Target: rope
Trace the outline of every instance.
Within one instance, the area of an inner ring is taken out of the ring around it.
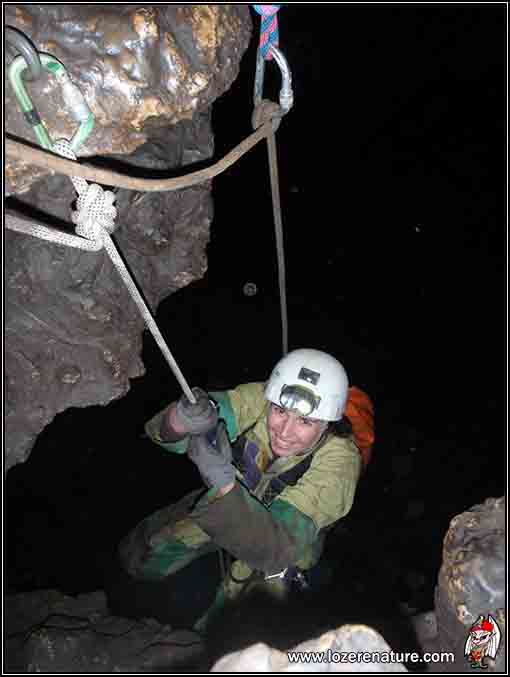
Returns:
[[[273,136],[280,123],[280,118],[270,119],[212,167],[176,179],[156,180],[139,179],[77,163],[75,154],[66,140],[53,144],[53,149],[59,156],[33,148],[29,144],[6,140],[6,155],[64,174],[70,177],[78,193],[77,210],[72,217],[78,236],[10,215],[6,215],[5,226],[12,230],[58,244],[88,251],[98,251],[104,247],[125,283],[147,326],[190,402],[195,404],[195,398],[158,328],[151,314],[133,281],[110,236],[114,229],[115,208],[113,204],[115,197],[113,193],[95,185],[89,186],[84,177],[114,186],[147,191],[177,190],[194,185],[210,179],[224,171],[261,140]]]
[[[187,175],[171,179],[145,179],[137,178],[111,171],[99,169],[85,164],[78,164],[54,155],[47,151],[34,148],[28,144],[9,139],[5,140],[5,154],[12,158],[69,176],[78,176],[99,183],[131,190],[154,192],[181,190],[208,181],[226,170],[259,142],[275,131],[280,123],[280,118],[274,118],[263,125],[239,144],[225,156],[211,167],[191,173]]]
[[[266,136],[270,172],[273,212],[277,253],[281,319],[282,329],[282,350],[284,357],[288,352],[288,326],[285,275],[285,263],[278,172],[275,133]],[[255,101],[256,107],[252,120],[255,127],[258,123],[257,118],[259,114],[264,117],[265,112],[262,96],[264,65],[264,59],[269,60],[273,57],[272,45],[277,48],[279,39],[277,15],[280,5],[262,5],[254,4],[253,8],[261,17],[260,37],[255,86]],[[292,91],[290,87],[290,71],[287,76],[290,91],[289,108],[292,104]],[[281,92],[279,105],[283,106]],[[278,64],[282,70],[280,62]]]
[[[97,184],[89,185],[85,179],[72,175],[71,180],[78,194],[76,209],[72,214],[72,220],[76,227],[76,233],[87,239],[99,241],[103,240],[102,235],[104,230],[109,234],[115,230],[115,219],[117,211],[113,204],[115,200],[115,194],[111,191],[105,191]],[[63,139],[53,143],[53,151],[76,162],[76,156],[67,140]]]
[[[264,5],[254,4],[253,7],[258,14],[261,15],[261,22],[259,48],[264,59],[269,60],[273,58],[270,48],[273,45],[277,47],[279,39],[277,13],[281,5]]]
[[[9,229],[22,234],[28,234],[43,240],[87,251],[98,251],[103,247],[102,240],[93,241],[65,232],[53,227],[49,227],[35,222],[22,219],[10,213],[6,213],[4,225]]]
[[[283,237],[283,231],[279,187],[277,157],[276,141],[274,133],[267,137],[267,144],[272,196],[273,213],[277,253],[280,300],[281,319],[282,327],[282,351],[284,357],[288,352],[288,325],[286,295],[285,268],[285,261]]]
[[[193,186],[211,179],[224,171],[264,138],[267,139],[270,164],[279,272],[279,281],[282,319],[283,353],[288,351],[286,302],[285,295],[285,274],[283,252],[283,239],[279,198],[275,140],[274,135],[280,123],[281,116],[275,115],[266,122],[219,161],[209,168],[195,172],[183,177],[161,180],[141,179],[76,163],[76,157],[66,140],[53,144],[53,149],[59,156],[32,147],[28,144],[6,139],[5,152],[8,156],[69,176],[78,193],[77,209],[72,217],[78,236],[10,215],[6,215],[5,226],[12,230],[58,244],[88,251],[98,251],[104,246],[127,287],[147,326],[190,402],[195,404],[195,398],[158,328],[150,312],[132,279],[110,236],[114,229],[116,210],[113,204],[115,197],[111,191],[105,191],[98,185],[88,185],[86,179],[117,187],[150,192],[177,190]]]
[[[89,185],[85,179],[77,176],[71,176],[71,180],[78,194],[77,208],[72,215],[72,220],[76,227],[76,231],[81,237],[76,237],[70,242],[70,235],[38,225],[33,226],[29,222],[18,220],[18,227],[14,229],[29,235],[41,237],[41,228],[46,228],[43,232],[44,239],[60,244],[83,249],[82,242],[92,242],[95,251],[104,247],[122,279],[142,316],[144,321],[190,402],[196,404],[196,399],[171,353],[150,311],[135,284],[110,235],[114,230],[117,211],[114,206],[115,194],[96,184]],[[68,140],[60,140],[53,144],[53,151],[75,162],[76,157]]]

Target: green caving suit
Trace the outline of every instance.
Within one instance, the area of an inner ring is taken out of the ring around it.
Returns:
[[[234,600],[243,586],[238,581],[247,579],[255,569],[271,576],[292,565],[306,571],[320,560],[326,529],[347,514],[351,508],[361,468],[361,458],[353,436],[341,437],[327,433],[314,449],[296,456],[278,458],[272,454],[267,426],[268,403],[264,396],[264,383],[248,383],[227,391],[209,393],[219,406],[219,417],[225,421],[229,437],[233,444],[233,454],[237,480],[235,488],[217,499],[215,490],[203,489],[190,493],[178,502],[145,518],[120,542],[119,553],[123,567],[135,580],[160,581],[201,556],[223,548],[234,558],[231,577],[227,576],[220,587],[214,607],[218,607],[226,599]],[[145,424],[148,435],[166,450],[176,453],[186,453],[188,438],[172,443],[161,440],[160,431],[166,408]],[[264,583],[280,595],[283,589],[278,578]]]

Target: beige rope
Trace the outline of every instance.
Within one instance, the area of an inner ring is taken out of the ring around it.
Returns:
[[[280,122],[279,118],[274,118],[266,123],[249,136],[225,156],[211,167],[191,173],[187,175],[171,179],[143,179],[107,170],[100,169],[84,164],[78,164],[72,161],[62,158],[47,151],[34,148],[28,144],[10,139],[5,140],[5,152],[6,156],[62,174],[79,177],[101,184],[140,191],[155,192],[172,191],[190,187],[209,180],[225,171],[260,141],[275,132]]]
[[[288,353],[288,326],[286,292],[284,244],[279,186],[276,143],[275,136],[276,135],[272,134],[267,137],[267,145],[270,175],[274,223],[278,266],[278,270],[282,332],[282,352],[284,356]]]
[[[275,133],[281,121],[281,116],[275,116],[266,122],[219,161],[210,167],[179,178],[159,180],[138,178],[77,163],[74,159],[68,160],[47,151],[36,149],[25,143],[7,139],[5,145],[5,154],[10,157],[69,176],[79,193],[97,189],[98,195],[94,195],[91,206],[93,227],[97,234],[93,237],[77,228],[77,232],[85,236],[85,238],[70,235],[36,224],[14,219],[7,220],[5,225],[14,230],[69,246],[96,250],[104,246],[118,270],[154,338],[187,397],[193,404],[196,400],[165,342],[151,314],[118,253],[109,233],[113,230],[113,219],[116,213],[112,200],[108,200],[110,191],[104,191],[98,186],[87,186],[85,179],[104,184],[138,191],[159,192],[183,189],[210,180],[227,169],[261,140],[267,138],[278,256],[283,338],[283,354],[287,353],[288,348],[282,225],[279,193]],[[97,223],[109,207],[112,212],[112,226]],[[100,207],[96,207],[94,200],[99,200]],[[59,148],[57,152],[65,152],[65,148]]]
[[[110,234],[114,231],[117,211],[113,204],[115,199],[114,192],[104,190],[98,184],[88,184],[85,179],[73,175],[70,178],[78,194],[77,209],[72,215],[72,220],[76,227],[77,235],[73,236],[56,229],[44,227],[39,224],[18,219],[13,221],[6,220],[5,225],[19,232],[67,246],[96,251],[104,247],[138,309],[145,323],[178,381],[188,400],[194,404],[196,399],[162,335],[152,315],[122,259]],[[79,167],[69,142],[65,140],[60,140],[53,144],[54,151],[70,159],[74,167]]]

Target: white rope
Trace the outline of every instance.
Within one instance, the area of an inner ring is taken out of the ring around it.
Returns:
[[[110,235],[114,230],[117,211],[114,206],[115,194],[96,184],[89,184],[82,177],[72,176],[71,180],[78,194],[77,208],[72,215],[72,220],[76,227],[76,236],[39,225],[13,223],[12,229],[59,244],[91,251],[97,251],[104,247],[118,271],[131,296],[136,304],[147,326],[190,402],[196,404],[196,399],[167,345],[150,311],[138,290]],[[77,160],[68,140],[60,140],[53,144],[53,152],[69,159]]]
[[[102,240],[87,240],[81,237],[39,224],[19,219],[9,213],[9,218],[5,220],[5,227],[19,233],[29,235],[54,243],[76,248],[87,251],[98,251],[103,247]]]

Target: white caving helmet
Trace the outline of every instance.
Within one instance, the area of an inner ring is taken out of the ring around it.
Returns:
[[[308,417],[325,421],[339,421],[343,415],[348,396],[348,378],[344,368],[340,362],[330,355],[322,351],[311,349],[298,349],[289,353],[276,364],[265,387],[265,396],[267,400],[279,406],[296,411],[302,416]]]

